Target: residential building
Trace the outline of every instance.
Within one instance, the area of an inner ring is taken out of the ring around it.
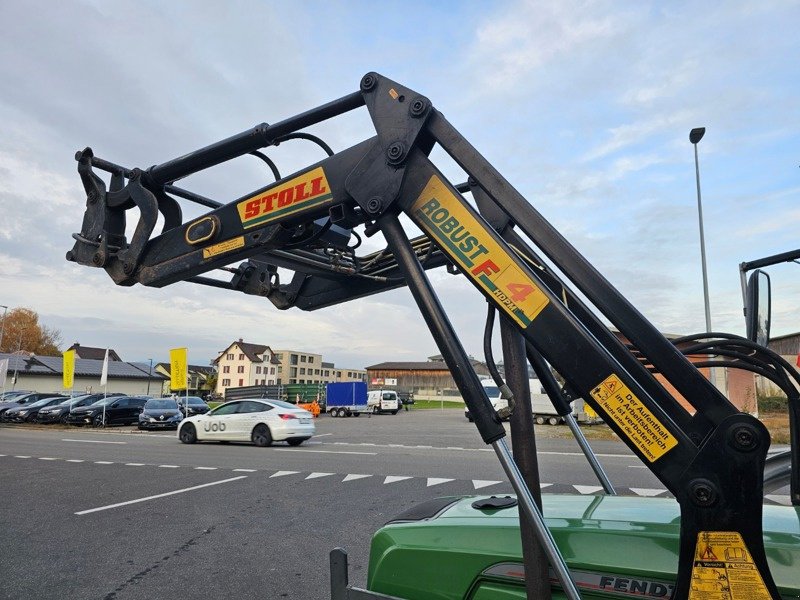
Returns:
[[[77,358],[97,360],[104,360],[105,358],[106,348],[99,348],[95,347],[81,346],[79,342],[76,342],[66,350],[74,350]],[[109,362],[113,361],[122,362],[120,356],[116,353],[114,349],[108,349]]]
[[[217,381],[215,392],[223,397],[227,388],[255,385],[271,385],[286,383],[282,370],[282,366],[269,346],[245,342],[241,339],[232,343],[211,363],[217,366]]]
[[[367,381],[367,371],[363,369],[337,368],[334,363],[326,362],[322,362],[323,381],[327,383],[330,382],[338,382]]]
[[[368,386],[372,389],[377,389],[383,386],[405,392],[411,392],[420,397],[451,397],[457,400],[460,396],[450,372],[445,362],[441,360],[430,360],[421,362],[385,362],[366,367]],[[478,374],[488,376],[489,372],[485,364],[475,359],[471,359],[472,364]],[[430,357],[435,359],[440,357]]]
[[[281,367],[282,375],[280,383],[285,384],[312,384],[323,383],[328,381],[323,374],[322,359],[321,355],[317,354],[292,350],[275,350],[275,356]]]
[[[323,362],[321,354],[286,349],[272,350],[270,346],[245,342],[240,338],[220,353],[213,362],[217,367],[217,384],[215,390],[217,394],[224,395],[227,388],[257,385],[322,384],[330,382],[351,381],[366,381],[367,374],[365,369],[337,368],[333,363]]]
[[[213,390],[209,384],[209,380],[215,372],[214,366],[187,365],[188,374],[187,381],[188,392],[181,391],[180,394],[200,396],[204,396]],[[175,391],[171,389],[171,363],[158,363],[153,367],[154,371],[160,373],[166,378],[163,382],[161,394],[165,396],[169,395]]]

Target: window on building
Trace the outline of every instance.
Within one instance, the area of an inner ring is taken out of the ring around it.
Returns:
[[[329,377],[330,373],[329,370],[325,370],[324,372],[324,376],[327,377]]]
[[[245,356],[243,353],[240,353],[239,356],[239,360],[244,360]]]
[[[297,376],[297,368],[295,367],[291,367],[290,370],[290,377],[294,378],[295,377]]]
[[[234,359],[234,355],[233,353],[230,353],[226,354],[226,359],[228,360],[232,360]]]
[[[243,379],[239,379],[239,384],[238,384],[241,388],[244,384],[244,380]]]
[[[304,384],[305,382],[305,380],[304,379],[300,379],[298,380],[299,384]]]
[[[290,357],[290,364],[293,365],[297,365],[298,363],[298,355],[294,354],[291,354]]]
[[[304,368],[300,368],[300,373],[301,375],[305,375],[306,369]]]
[[[275,367],[270,367],[269,375],[274,375],[275,373]]]
[[[244,373],[244,367],[245,366],[241,365],[237,367],[237,372],[240,373]]]
[[[320,369],[315,369],[314,372],[315,375],[320,375]]]
[[[230,373],[230,366],[226,365],[227,366],[223,366],[223,373]]]
[[[293,378],[290,378],[289,382],[290,386],[292,384],[296,384],[297,382],[297,380]]]
[[[223,379],[222,382],[223,387],[231,386],[230,385],[230,379]]]
[[[258,366],[256,368],[256,374],[260,374],[261,372],[261,368],[262,367]]]
[[[282,373],[282,366],[278,366],[277,369],[277,373],[280,374]]]
[[[309,363],[313,363],[314,361],[314,357],[309,355],[308,360]]]

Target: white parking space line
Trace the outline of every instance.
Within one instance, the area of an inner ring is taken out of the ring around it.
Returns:
[[[55,461],[59,460],[58,458],[46,457],[39,457],[39,460],[50,461]]]
[[[158,465],[159,468],[180,468],[180,466],[179,465],[161,464],[163,465]]]
[[[372,477],[374,475],[368,474],[348,474],[342,479],[342,483],[350,481]]]
[[[127,442],[119,441],[112,441],[90,440],[68,439],[61,439],[61,441],[69,442],[84,443],[110,444],[114,444],[121,445],[127,444]]]
[[[310,474],[304,479],[314,479],[334,475],[334,473],[318,472],[314,472]]]
[[[472,480],[473,486],[475,490],[476,490],[495,485],[502,483],[501,481],[487,480]]]
[[[323,434],[318,434],[313,437],[321,437],[334,435],[331,433],[325,433]]]
[[[200,467],[195,467],[196,470],[217,470],[217,467],[208,467],[198,466]]]
[[[377,455],[376,452],[345,451],[335,451],[319,450],[301,449],[279,448],[274,448],[274,450],[279,451],[310,453],[340,454],[349,455]]]
[[[427,478],[427,483],[426,487],[430,487],[436,485],[449,482],[454,481],[454,479],[442,478]]]
[[[66,462],[75,463],[81,463],[85,462],[84,460],[80,459],[66,459]]]
[[[384,485],[393,483],[413,478],[410,476],[398,476],[390,475],[385,478],[383,483]]]
[[[31,458],[31,456],[21,455],[16,455],[13,457],[23,459],[27,459]]]
[[[94,461],[94,464],[107,465],[115,464],[111,461]]]
[[[228,483],[246,478],[248,476],[241,476],[194,486],[160,494],[132,500],[105,506],[85,510],[74,513],[79,516],[87,514],[111,509],[160,498],[187,492],[212,486]]]
[[[146,464],[144,463],[125,463],[125,466],[135,466],[137,467],[142,466],[146,466]]]
[[[255,469],[249,469],[239,468],[237,469],[233,469],[234,472],[248,472],[250,473],[258,471]]]

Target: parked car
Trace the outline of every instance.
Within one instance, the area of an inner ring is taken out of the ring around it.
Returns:
[[[142,412],[138,415],[138,428],[141,430],[154,429],[177,429],[178,425],[183,418],[182,408],[176,401],[170,398],[160,398],[156,399],[151,399],[147,401]]]
[[[77,408],[90,405],[93,403],[106,397],[104,394],[91,394],[76,396],[67,399],[58,404],[42,408],[39,411],[36,420],[40,423],[65,423],[67,417],[71,411]],[[122,396],[122,394],[113,394],[114,397]]]
[[[188,396],[188,416],[192,416],[206,413],[210,410],[210,406],[201,398],[196,396]],[[185,415],[185,406],[187,397],[179,397],[176,399]]]
[[[148,396],[131,396],[129,397],[111,397],[100,400],[91,405],[78,408],[73,410],[66,419],[66,423],[77,425],[92,425],[96,427],[117,424],[132,424],[137,423],[139,414],[143,410],[145,403],[152,398]],[[105,408],[105,422],[104,419],[104,406]]]
[[[0,403],[0,419],[2,418],[2,414],[9,409],[21,405],[33,403],[44,398],[60,396],[60,394],[49,392],[29,392],[22,395],[18,396],[7,402]]]
[[[0,403],[9,402],[18,397],[32,393],[32,390],[10,390],[0,395]]]
[[[178,435],[181,442],[189,444],[199,441],[249,441],[260,447],[270,446],[273,441],[285,440],[290,446],[297,446],[311,437],[315,431],[312,414],[289,403],[277,400],[247,399],[228,402],[204,414],[186,418],[179,424]]]
[[[34,402],[24,404],[9,408],[2,415],[3,422],[10,422],[21,423],[34,421],[40,409],[49,406],[63,402],[68,397],[62,396],[55,396],[40,399]]]

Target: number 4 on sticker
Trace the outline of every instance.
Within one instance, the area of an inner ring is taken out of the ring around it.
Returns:
[[[530,294],[537,289],[531,285],[519,283],[508,283],[507,288],[510,292],[510,299],[515,302],[520,302],[525,300]]]

